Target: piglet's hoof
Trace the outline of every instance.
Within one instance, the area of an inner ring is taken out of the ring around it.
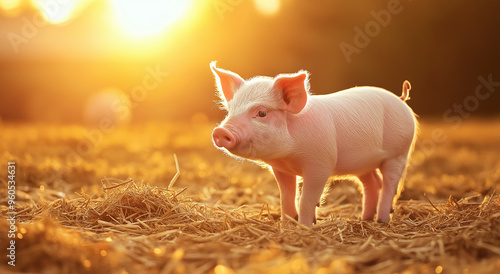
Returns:
[[[314,216],[313,223],[314,224],[318,223],[317,222],[316,216],[315,218]],[[296,215],[294,219],[297,221],[298,221],[298,214],[297,217]]]
[[[390,218],[387,220],[381,219],[377,219],[377,223],[389,223],[390,222]]]

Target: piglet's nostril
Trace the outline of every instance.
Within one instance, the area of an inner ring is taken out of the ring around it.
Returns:
[[[212,134],[212,138],[215,145],[222,148],[230,149],[234,147],[236,143],[236,140],[233,134],[228,130],[222,127],[218,127],[216,128],[215,128]]]

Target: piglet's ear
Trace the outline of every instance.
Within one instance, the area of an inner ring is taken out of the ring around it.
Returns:
[[[225,100],[226,102],[232,99],[236,90],[245,82],[240,76],[233,72],[221,69],[216,67],[216,60],[210,63],[210,67],[216,79],[217,88],[220,94],[221,99]]]
[[[276,92],[282,92],[283,99],[286,104],[286,110],[291,113],[296,114],[300,112],[306,105],[308,97],[308,72],[304,71],[300,71],[294,74],[288,75],[278,75],[275,79],[274,83],[273,88]]]

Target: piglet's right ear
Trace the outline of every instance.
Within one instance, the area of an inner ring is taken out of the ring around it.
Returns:
[[[295,74],[287,75],[278,75],[275,79],[274,83],[273,88],[276,92],[281,92],[283,100],[286,105],[286,110],[294,114],[300,113],[306,105],[308,98],[308,93],[309,85],[308,80],[309,74],[305,71],[301,71]]]
[[[220,94],[219,94],[222,100],[223,98],[226,102],[232,99],[236,90],[245,82],[240,76],[233,72],[221,69],[216,67],[216,61],[211,61],[210,67],[216,79],[217,88]]]

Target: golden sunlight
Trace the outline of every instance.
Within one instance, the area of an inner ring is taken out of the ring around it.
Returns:
[[[67,22],[68,20],[72,18],[74,13],[85,1],[75,0],[66,0],[61,3],[58,1],[34,0],[32,0],[33,5],[41,12],[43,17],[49,22],[53,24],[59,24]]]
[[[272,15],[276,13],[279,10],[280,6],[280,0],[254,0],[254,3],[258,11],[265,15]]]
[[[188,10],[191,1],[187,0],[180,1],[174,0],[147,0],[135,1],[111,0],[112,6],[116,21],[122,30],[126,34],[135,38],[148,38],[162,33],[172,24],[183,16]]]
[[[20,10],[21,6],[21,0],[0,0],[0,9],[4,11],[7,16],[14,16],[18,14]]]

